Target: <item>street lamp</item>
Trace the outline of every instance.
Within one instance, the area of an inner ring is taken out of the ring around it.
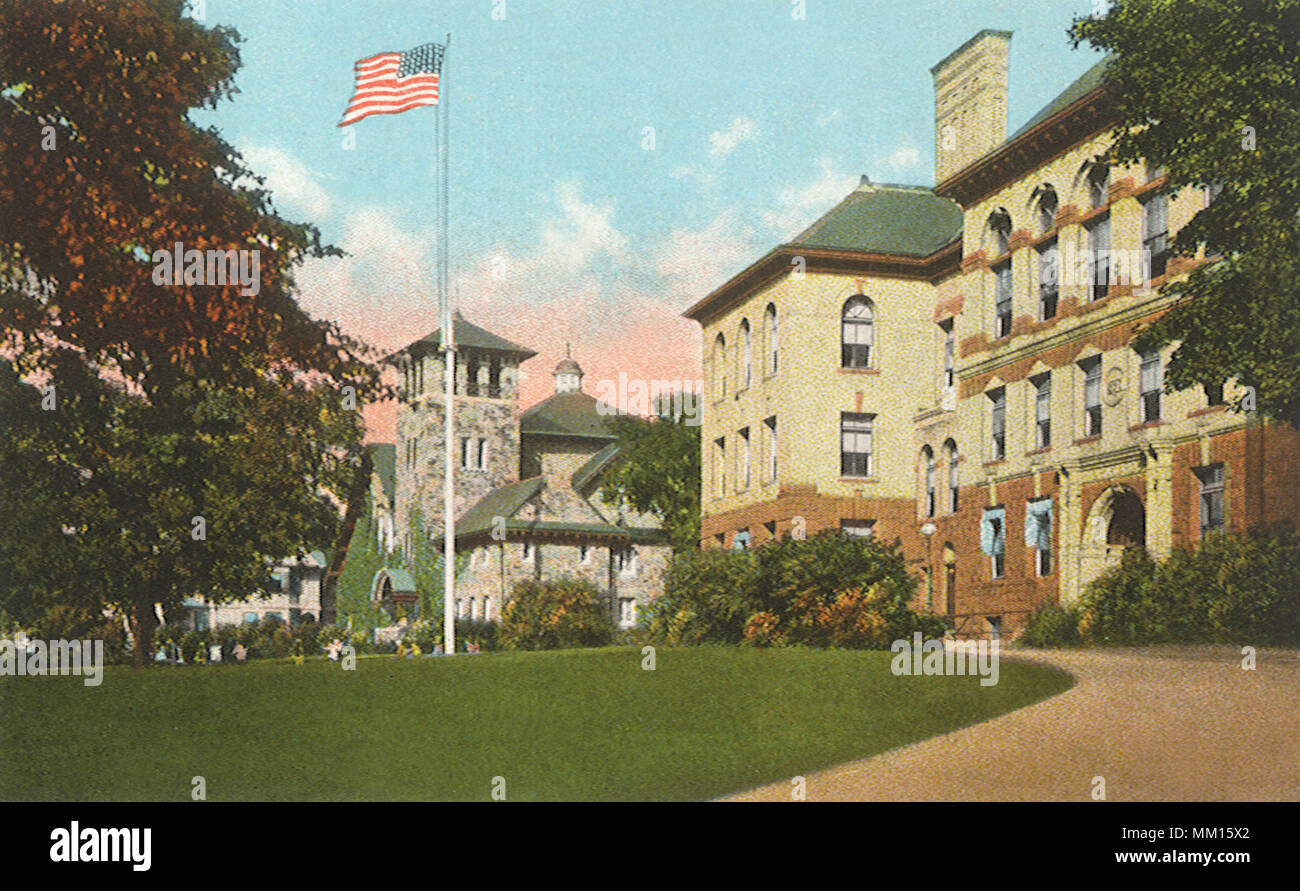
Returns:
[[[934,591],[933,578],[932,552],[931,541],[937,530],[936,524],[927,521],[920,529],[921,534],[926,537],[927,547],[926,567],[927,585],[927,611],[933,613],[933,595]]]

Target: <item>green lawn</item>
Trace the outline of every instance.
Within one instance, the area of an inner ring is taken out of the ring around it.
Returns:
[[[354,672],[324,661],[160,668],[144,671],[109,666],[97,689],[74,677],[0,678],[0,800],[185,800],[195,775],[205,777],[208,800],[489,800],[493,777],[505,777],[508,800],[663,800],[711,798],[872,754],[994,716],[1065,690],[1071,681],[1055,669],[1002,661],[999,684],[983,688],[975,677],[894,677],[887,652],[711,648],[659,649],[656,671],[642,671],[640,651],[629,649],[508,654],[421,660],[360,659]]]

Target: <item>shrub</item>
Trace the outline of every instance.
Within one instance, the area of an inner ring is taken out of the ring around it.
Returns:
[[[1025,627],[1018,639],[1019,643],[1032,647],[1052,647],[1077,645],[1080,641],[1079,626],[1082,614],[1078,606],[1063,606],[1056,603],[1047,603],[1036,609],[1029,617]]]
[[[613,628],[606,599],[591,582],[566,576],[546,582],[528,580],[517,583],[503,612],[500,634],[501,642],[508,650],[540,650],[604,645],[611,641]]]
[[[1300,644],[1300,539],[1294,531],[1276,528],[1244,534],[1219,533],[1205,537],[1197,547],[1176,549],[1167,561],[1157,565],[1141,547],[1126,550],[1120,563],[1094,580],[1085,592],[1079,630],[1084,641],[1121,644],[1170,642],[1236,643],[1244,641],[1289,646]]]
[[[755,596],[757,569],[753,552],[715,549],[675,553],[665,577],[665,590],[642,609],[642,623],[650,639],[673,645],[706,643],[738,643],[745,639],[747,624],[758,608]]]

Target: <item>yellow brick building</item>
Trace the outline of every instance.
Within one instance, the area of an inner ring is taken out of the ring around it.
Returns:
[[[1168,394],[1161,387],[1168,354],[1140,356],[1131,345],[1137,330],[1169,308],[1158,287],[1205,259],[1170,256],[1169,240],[1213,195],[1193,190],[1163,196],[1161,172],[1144,167],[1105,169],[1095,162],[1108,142],[1109,106],[1099,63],[1009,138],[1006,129],[1008,31],[982,31],[935,66],[936,188],[863,183],[803,234],[773,250],[687,310],[703,329],[706,383],[702,419],[702,533],[706,546],[746,547],[791,532],[795,536],[828,528],[898,540],[923,581],[919,607],[946,614],[961,635],[1013,631],[1041,603],[1078,597],[1084,585],[1130,546],[1144,545],[1158,557],[1218,529],[1244,529],[1300,515],[1300,443],[1294,433],[1226,409],[1240,394],[1232,385]]]

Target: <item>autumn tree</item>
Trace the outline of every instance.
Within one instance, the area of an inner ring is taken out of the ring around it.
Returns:
[[[1110,54],[1104,80],[1115,106],[1114,145],[1101,160],[1122,165],[1142,160],[1167,172],[1166,193],[1188,188],[1221,190],[1176,236],[1175,251],[1193,257],[1202,247],[1211,261],[1161,289],[1176,298],[1173,308],[1141,334],[1136,344],[1140,350],[1176,343],[1165,379],[1172,389],[1219,385],[1230,379],[1254,389],[1255,407],[1265,416],[1300,426],[1300,245],[1300,0],[1115,0],[1104,16],[1076,20],[1070,32],[1075,46],[1084,41]]]
[[[229,27],[208,28],[186,16],[182,0],[88,0],[34,3],[0,0],[0,303],[4,341],[3,397],[32,421],[29,429],[6,425],[3,448],[31,472],[11,482],[14,499],[49,498],[30,538],[7,539],[0,549],[0,601],[23,603],[50,596],[100,601],[131,617],[138,662],[151,648],[155,604],[172,605],[196,593],[219,600],[249,596],[270,560],[315,547],[338,546],[339,499],[355,496],[363,448],[359,406],[385,393],[370,351],[327,322],[313,319],[295,301],[294,269],[306,258],[336,254],[311,226],[287,221],[277,213],[262,182],[215,129],[196,126],[190,110],[213,107],[234,94],[240,36]]]

